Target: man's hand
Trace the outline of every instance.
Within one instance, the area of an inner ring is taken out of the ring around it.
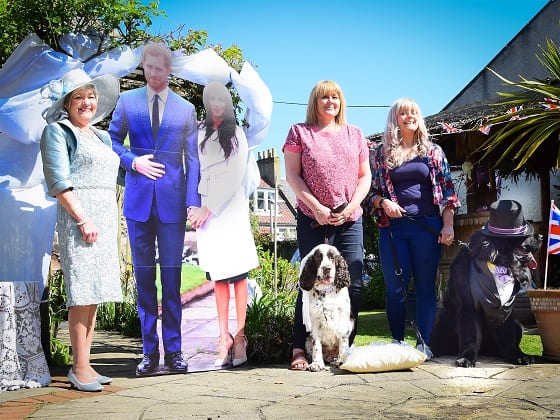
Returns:
[[[165,174],[165,165],[157,162],[152,161],[154,154],[149,154],[136,157],[134,161],[134,170],[139,173],[153,180],[160,178]]]

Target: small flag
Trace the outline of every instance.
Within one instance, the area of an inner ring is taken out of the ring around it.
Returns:
[[[558,100],[546,97],[544,99],[545,102],[540,104],[542,105],[541,106],[546,109],[556,109],[559,107],[558,102]]]
[[[506,112],[509,114],[516,114],[523,110],[523,108],[521,104],[520,106],[516,106],[511,108]],[[520,115],[518,114],[517,115],[513,115],[510,119],[510,121],[512,120],[516,120],[520,119]]]
[[[455,133],[462,132],[462,130],[455,127],[452,123],[440,122],[439,123],[445,131],[447,133]]]
[[[549,235],[548,244],[548,248],[547,250],[548,254],[560,254],[560,211],[552,201],[551,203],[551,207],[549,223],[549,228],[548,237]]]
[[[490,125],[486,125],[479,128],[479,131],[486,135],[488,135],[490,131],[491,127]]]

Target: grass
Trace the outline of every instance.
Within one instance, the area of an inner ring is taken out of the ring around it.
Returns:
[[[391,335],[388,324],[385,311],[364,311],[359,313],[358,322],[358,332],[353,343],[357,346],[369,345],[372,342],[391,342]],[[405,330],[405,341],[411,345],[416,345],[416,336],[413,330],[407,327]]]
[[[391,342],[391,336],[386,317],[385,311],[365,311],[359,313],[358,324],[358,333],[355,338],[354,342],[356,346],[361,346],[368,345],[372,342]],[[542,343],[539,335],[533,335],[523,334],[520,347],[526,354],[534,356],[542,356]],[[411,327],[407,326],[405,330],[405,341],[412,346],[416,346],[416,336]]]
[[[521,350],[525,353],[529,355],[536,356],[542,356],[543,350],[541,338],[539,334],[532,335],[524,334],[521,341],[520,346]]]
[[[181,277],[181,294],[183,294],[194,289],[199,286],[207,282],[204,271],[197,266],[186,263],[182,264]],[[161,302],[161,283],[160,278],[159,263],[156,268],[156,283],[158,290],[158,302]]]

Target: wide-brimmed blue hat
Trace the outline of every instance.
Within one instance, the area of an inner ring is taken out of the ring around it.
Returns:
[[[534,231],[532,225],[525,220],[522,207],[520,203],[514,200],[499,200],[492,203],[489,207],[490,214],[489,221],[480,229],[483,233],[489,236],[504,237],[526,237],[531,235]]]
[[[67,113],[64,107],[64,100],[66,96],[77,89],[87,85],[94,85],[97,96],[97,110],[90,123],[93,125],[108,116],[112,111],[116,105],[120,92],[119,78],[111,74],[107,74],[92,78],[81,68],[77,68],[70,71],[59,80],[53,80],[41,89],[41,96],[51,99],[52,103],[49,108],[44,110],[42,116],[49,123],[55,122],[67,117]]]

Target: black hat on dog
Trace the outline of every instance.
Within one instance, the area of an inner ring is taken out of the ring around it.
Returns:
[[[489,236],[506,237],[525,237],[530,236],[533,232],[533,226],[525,220],[521,204],[514,200],[499,200],[492,203],[489,208],[490,214],[489,221],[480,229],[483,233]]]

